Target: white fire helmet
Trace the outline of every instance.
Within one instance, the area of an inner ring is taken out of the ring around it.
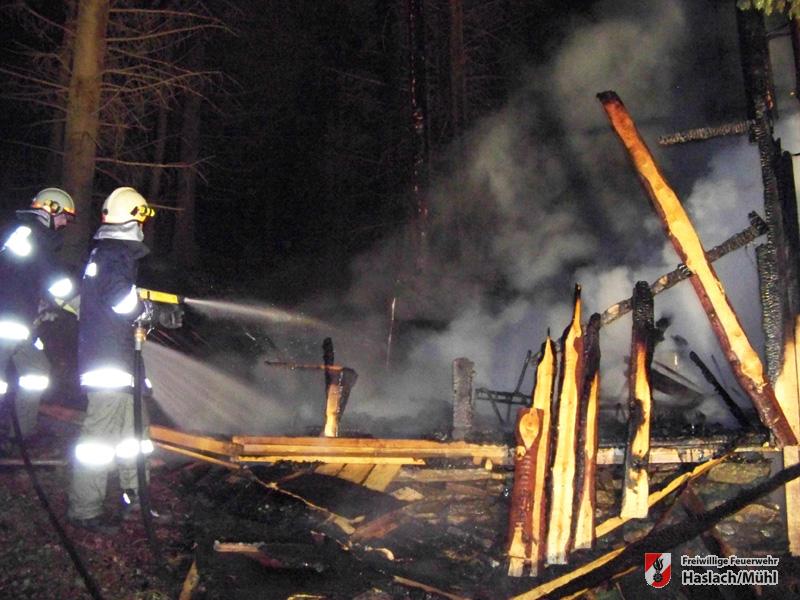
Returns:
[[[141,194],[131,187],[122,187],[114,190],[106,199],[103,204],[102,211],[102,222],[106,224],[121,224],[136,221],[142,223],[148,218],[154,216],[155,212],[153,208],[149,206],[146,200]]]
[[[57,188],[45,188],[37,193],[31,203],[31,208],[47,210],[51,215],[55,216],[64,213],[67,217],[69,221],[74,220],[76,213],[74,201],[68,193],[61,189]]]

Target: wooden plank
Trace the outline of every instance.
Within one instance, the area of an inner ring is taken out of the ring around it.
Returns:
[[[494,444],[479,444],[460,441],[442,442],[434,440],[399,438],[346,438],[340,437],[334,438],[312,437],[270,436],[244,436],[236,435],[231,438],[231,443],[245,447],[294,447],[305,448],[309,447],[324,448],[394,448],[433,449],[448,448],[456,450],[471,451],[477,454],[481,452],[495,453],[507,451],[505,446]]]
[[[705,252],[699,237],[675,192],[668,184],[619,97],[613,92],[604,92],[598,95],[613,128],[623,143],[678,255],[692,273],[690,280],[711,323],[713,329],[739,383],[754,403],[762,421],[774,434],[780,445],[796,445],[798,441],[766,377],[760,358],[750,342]]]
[[[315,455],[293,454],[279,454],[273,455],[237,456],[232,458],[238,463],[274,463],[281,462],[312,463],[317,462],[321,463],[356,464],[384,464],[407,465],[425,465],[425,460],[411,457],[395,456],[366,456],[344,455]]]
[[[653,297],[647,282],[641,281],[636,283],[633,297],[633,324],[628,382],[629,396],[628,442],[626,447],[625,470],[621,516],[629,518],[646,518],[648,511],[649,485],[647,467],[649,458],[650,440],[650,423],[652,408],[652,390],[650,372],[653,349],[654,317]]]
[[[314,470],[315,473],[328,476],[335,476],[344,468],[345,464],[335,463],[325,463],[316,467]]]
[[[562,363],[558,396],[557,412],[553,420],[557,425],[556,429],[555,454],[551,469],[551,477],[549,487],[551,500],[547,538],[546,560],[547,564],[566,564],[573,541],[572,535],[573,507],[575,492],[576,459],[577,441],[577,417],[580,388],[582,380],[583,346],[583,334],[581,326],[581,310],[580,287],[576,285],[573,317],[562,338]]]
[[[238,470],[242,467],[236,463],[210,456],[181,447],[155,441],[154,446],[174,453],[221,466],[234,470]]]
[[[369,489],[382,492],[386,490],[402,467],[398,464],[383,464],[379,465],[375,465],[371,472],[362,484]]]
[[[551,458],[551,406],[555,384],[556,366],[556,357],[552,340],[548,334],[541,350],[541,358],[537,367],[536,382],[532,395],[532,406],[542,412],[541,421],[541,434],[537,451],[537,465],[548,466]],[[548,505],[547,488],[549,468],[536,469],[533,487],[531,527],[530,575],[536,577],[544,566],[546,547]]]
[[[394,480],[399,483],[404,482],[418,482],[423,483],[455,481],[476,481],[487,480],[504,481],[507,477],[504,473],[489,471],[482,468],[467,468],[463,469],[451,468],[447,469],[425,468],[412,468],[402,467]]]
[[[366,463],[362,464],[354,463],[350,463],[345,465],[341,471],[337,475],[338,478],[346,480],[359,485],[363,483],[374,468],[373,464]]]
[[[151,425],[149,428],[149,435],[152,440],[162,442],[176,446],[181,446],[197,450],[230,456],[234,456],[242,450],[238,444],[219,440],[209,437],[185,433],[172,429],[157,425]]]

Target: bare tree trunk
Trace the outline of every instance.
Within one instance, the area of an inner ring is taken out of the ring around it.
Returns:
[[[427,252],[428,218],[427,188],[429,161],[427,88],[426,73],[424,10],[424,0],[407,0],[408,47],[409,55],[409,95],[411,106],[413,145],[412,169],[411,178],[415,215],[416,273],[424,272]]]
[[[184,168],[178,174],[177,206],[182,209],[176,221],[174,254],[180,264],[187,267],[197,264],[197,246],[195,240],[196,185],[197,175],[193,168]],[[186,96],[183,108],[180,153],[180,162],[189,165],[196,163],[200,155],[200,114],[201,104],[200,89]],[[204,48],[201,40],[196,40],[192,46],[188,60],[190,68],[199,68],[202,64],[204,56]]]
[[[449,4],[450,10],[450,34],[449,38],[450,64],[451,115],[454,138],[459,138],[463,130],[466,116],[466,94],[465,71],[466,60],[463,35],[464,23],[463,0],[450,0]]]
[[[166,154],[168,115],[166,106],[160,104],[158,112],[156,127],[156,136],[153,157],[153,163],[157,165],[164,163]],[[160,199],[163,175],[163,170],[157,167],[150,170],[150,177],[147,196],[148,201],[152,203],[162,203]],[[163,219],[156,220],[150,219],[145,224],[145,228],[146,236],[153,241],[155,249],[162,250],[160,237],[155,231],[164,229],[165,224]]]
[[[64,89],[69,89],[72,57],[75,43],[76,12],[77,6],[76,0],[66,0],[66,11],[67,15],[63,31],[63,37],[58,55],[59,59],[57,84]],[[56,115],[52,123],[49,147],[51,151],[48,161],[47,172],[47,184],[51,185],[60,180],[63,171],[62,154],[64,147],[64,135],[65,123],[60,114]],[[60,105],[65,107],[66,99],[60,98]]]
[[[106,44],[106,35],[109,13],[109,0],[80,0],[76,24],[72,74],[70,83],[66,118],[63,166],[63,185],[74,198],[77,209],[81,216],[68,231],[63,254],[70,262],[79,262],[84,256],[94,221],[92,217],[92,195],[99,121],[99,110]]]

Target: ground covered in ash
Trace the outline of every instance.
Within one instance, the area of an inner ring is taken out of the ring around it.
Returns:
[[[126,522],[118,534],[104,537],[66,526],[67,532],[106,599],[236,600],[241,599],[347,600],[498,599],[513,597],[624,544],[632,544],[651,532],[687,520],[688,514],[679,501],[668,500],[654,508],[648,518],[632,522],[598,541],[595,550],[574,552],[569,565],[547,568],[543,580],[507,577],[505,551],[511,471],[490,471],[471,464],[441,462],[424,469],[404,466],[384,492],[376,492],[338,478],[313,472],[313,467],[282,464],[241,472],[158,453],[152,473],[151,488],[154,507],[169,517],[156,523],[161,555],[155,560],[141,522]],[[25,470],[14,464],[15,451],[10,451],[0,472],[0,598],[83,599],[90,597],[39,502]],[[670,587],[655,591],[645,584],[641,566],[620,578],[609,577],[590,597],[612,599],[649,597],[670,598],[800,598],[799,561],[788,556],[780,492],[762,498],[719,524],[712,532],[726,552],[744,556],[780,556],[780,586],[730,589],[705,587],[692,589],[680,585],[679,555],[703,555],[711,553],[699,538],[671,549],[675,569]],[[765,480],[778,466],[758,452],[716,466],[694,490],[708,509]],[[40,414],[40,434],[29,445],[33,459],[64,459],[77,432],[77,424]],[[622,480],[620,467],[601,467],[597,479],[598,523],[619,513]],[[70,468],[63,464],[37,467],[36,474],[54,511],[63,522]],[[676,475],[680,466],[667,465],[651,468],[651,484],[655,490]],[[193,591],[180,594],[193,565],[199,577]]]

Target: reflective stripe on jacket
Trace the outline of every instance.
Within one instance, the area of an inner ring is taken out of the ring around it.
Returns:
[[[100,239],[92,251],[81,282],[81,311],[79,323],[78,362],[82,385],[92,388],[123,388],[132,385],[134,352],[133,323],[142,311],[142,306],[137,297],[135,285],[138,269],[137,261],[148,253],[147,247],[141,242],[122,240]]]
[[[49,300],[53,296],[48,290],[54,286],[56,291],[63,291],[67,272],[60,264],[56,254],[61,245],[61,238],[60,234],[44,225],[33,211],[20,211],[15,218],[0,229],[0,313],[0,321],[8,325],[4,328],[12,332],[20,326],[28,329],[27,339],[31,334],[30,327],[38,313],[40,300]]]

